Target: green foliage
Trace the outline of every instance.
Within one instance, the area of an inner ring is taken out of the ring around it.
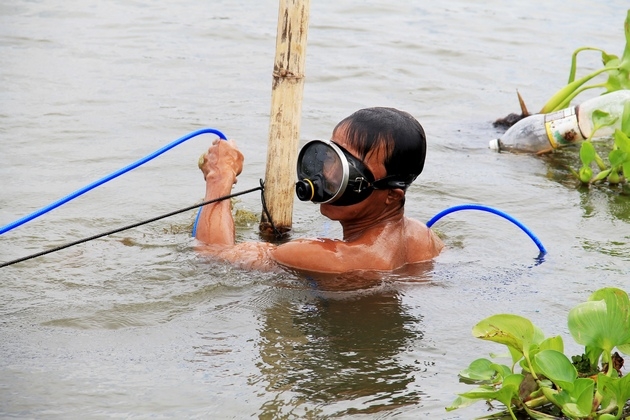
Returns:
[[[624,22],[624,32],[626,43],[624,50],[621,56],[610,54],[599,48],[591,47],[583,47],[576,49],[572,55],[569,76],[567,84],[552,95],[539,113],[548,113],[567,108],[575,97],[587,90],[594,89],[604,89],[603,94],[624,89],[630,89],[630,8]],[[618,117],[612,116],[600,110],[594,111],[592,118],[594,125],[593,133],[581,144],[580,157],[582,165],[578,171],[570,170],[583,184],[591,184],[604,181],[614,185],[626,182],[630,177],[630,106],[625,106],[621,130],[615,131],[613,148],[608,154],[608,165],[599,155],[591,142],[594,134],[601,128],[614,125]],[[601,55],[602,67],[576,80],[578,54],[585,51],[598,51]],[[608,75],[605,82],[589,84],[595,77],[602,74]],[[597,167],[597,173],[593,169],[593,161]]]
[[[571,357],[572,362],[576,369],[579,375],[586,376],[591,376],[597,374],[597,365],[593,365],[590,360],[586,354],[580,355],[575,355]]]
[[[548,419],[557,418],[550,407],[555,407],[565,418],[609,420],[621,418],[624,406],[630,399],[630,374],[620,378],[619,366],[623,361],[614,349],[624,352],[630,351],[630,299],[625,291],[615,288],[603,288],[593,293],[589,299],[573,308],[568,314],[568,325],[571,335],[577,343],[585,346],[585,354],[568,358],[564,353],[564,346],[561,336],[545,338],[541,330],[526,318],[511,314],[499,314],[486,318],[473,327],[472,332],[475,337],[505,345],[512,356],[511,367],[483,358],[474,361],[459,374],[462,381],[476,385],[476,389],[461,394],[446,410],[450,411],[481,401],[498,401],[506,407],[505,414],[516,420],[516,412],[523,411],[533,419]]]
[[[594,130],[590,137],[582,142],[580,149],[580,158],[582,166],[577,173],[573,172],[580,181],[585,184],[590,184],[605,180],[611,184],[618,184],[627,181],[630,177],[630,103],[625,103],[621,124],[621,129],[616,129],[613,136],[614,141],[611,150],[608,155],[608,164],[605,163],[597,152],[592,141],[594,134],[603,127],[614,125],[617,121],[618,117],[612,117],[608,113],[597,110],[594,111],[592,117],[594,125]],[[595,163],[599,172],[595,174],[592,163]]]
[[[571,67],[568,82],[565,86],[556,92],[541,109],[540,113],[547,113],[566,108],[575,97],[586,90],[597,88],[603,88],[606,92],[610,92],[623,89],[630,89],[630,10],[629,8],[624,24],[624,30],[626,45],[621,57],[607,53],[601,49],[592,47],[585,47],[579,48],[572,53]],[[603,67],[592,72],[576,80],[577,66],[577,55],[583,51],[600,51],[602,60]],[[600,74],[607,74],[608,77],[606,82],[588,85],[586,84]]]

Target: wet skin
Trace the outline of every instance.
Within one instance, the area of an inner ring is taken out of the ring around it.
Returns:
[[[203,252],[250,269],[267,270],[287,269],[310,274],[346,273],[359,270],[376,271],[389,271],[431,259],[438,255],[443,247],[442,241],[422,223],[404,216],[404,191],[400,189],[374,190],[370,196],[360,203],[348,206],[320,205],[320,211],[324,216],[340,222],[343,229],[343,239],[297,239],[281,245],[276,245],[264,242],[251,242],[235,243],[234,224],[228,199],[203,207],[197,227],[197,239],[205,244],[199,248]],[[229,194],[238,174],[242,171],[243,157],[233,142],[216,140],[205,155],[201,167],[206,183],[206,200]],[[386,172],[381,151],[376,149],[367,155],[364,162],[376,179],[384,177]],[[346,140],[344,130],[337,130],[332,140],[356,156],[356,152]]]

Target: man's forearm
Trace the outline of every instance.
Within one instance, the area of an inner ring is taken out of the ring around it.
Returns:
[[[201,241],[208,244],[233,245],[235,242],[235,232],[230,200],[228,199],[204,206],[201,211],[197,225],[196,234],[196,238]],[[220,177],[213,174],[209,174],[206,178],[206,192],[204,201],[213,199],[230,194],[235,180],[235,176]]]

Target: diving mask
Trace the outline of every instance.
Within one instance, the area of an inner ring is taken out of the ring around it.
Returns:
[[[297,168],[298,181],[296,185],[296,194],[301,201],[311,201],[315,203],[327,203],[338,206],[344,206],[359,203],[368,197],[374,189],[400,188],[405,190],[414,177],[407,182],[398,176],[389,176],[375,181],[373,175],[363,162],[355,157],[342,147],[331,141],[314,140],[305,144],[298,155]]]

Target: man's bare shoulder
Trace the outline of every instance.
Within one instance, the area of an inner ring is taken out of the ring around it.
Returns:
[[[429,228],[423,223],[414,219],[405,218],[405,236],[407,247],[408,259],[408,263],[412,263],[431,259],[438,255],[444,247],[444,244],[434,231]]]
[[[277,271],[287,269],[317,273],[341,273],[357,270],[392,270],[407,264],[429,260],[438,255],[444,246],[438,236],[421,222],[411,219],[405,219],[405,228],[395,245],[390,241],[376,240],[372,238],[363,242],[359,241],[351,242],[334,239],[295,239],[280,245],[263,242],[243,242],[231,246],[219,245],[199,245],[199,251],[208,253],[221,260],[232,263],[242,268],[266,271]]]

